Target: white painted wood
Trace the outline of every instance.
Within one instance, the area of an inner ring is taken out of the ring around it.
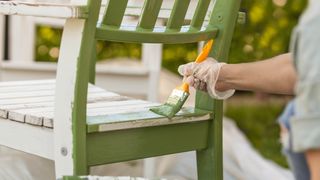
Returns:
[[[44,118],[43,121],[43,126],[49,128],[53,128],[54,127],[53,120],[54,119],[48,118]]]
[[[148,67],[149,71],[148,82],[148,89],[147,98],[148,100],[153,102],[157,102],[159,97],[159,83],[161,67],[162,57],[162,44],[148,44],[146,43],[142,45],[142,61],[146,67]],[[144,160],[144,166],[143,171],[144,177],[151,178],[155,177],[155,171],[156,167],[155,158],[148,158]]]
[[[162,54],[162,44],[148,44],[144,43],[142,47],[142,60],[145,66],[148,67],[149,71],[148,84],[148,90],[147,99],[150,101],[156,102],[158,101],[159,91],[158,93],[159,86],[160,72],[161,68]]]
[[[19,123],[0,118],[0,130],[1,134],[0,139],[0,144],[8,147],[32,154],[49,159],[54,160],[53,149],[53,134],[52,129],[38,127],[21,123]]]
[[[19,15],[36,16],[45,17],[66,18],[82,18],[86,17],[86,12],[82,5],[78,3],[72,4],[65,4],[67,3],[59,4],[53,2],[55,1],[51,1],[51,3],[39,3],[39,1],[30,2],[12,1],[0,1],[0,14],[15,15]]]
[[[1,89],[2,87],[15,86],[13,87],[18,86],[24,86],[28,85],[33,86],[31,85],[47,84],[54,84],[55,82],[55,80],[53,79],[47,80],[47,79],[45,80],[36,80],[22,81],[6,82],[1,82],[0,85]]]
[[[5,23],[5,19],[3,15],[0,15],[0,68],[2,63],[2,62],[4,58],[4,45],[5,41],[4,43]],[[0,74],[0,81],[1,79],[1,72]]]
[[[1,100],[10,99],[24,98],[33,97],[39,97],[54,96],[55,92],[52,90],[38,90],[40,91],[18,92],[12,92],[0,93],[0,102]],[[105,93],[105,91],[99,88],[91,88],[90,90],[89,88],[89,93]]]
[[[115,101],[99,103],[89,104],[87,108],[88,112],[87,115],[90,116],[105,115],[125,113],[130,112],[134,112],[145,111],[149,109],[149,107],[159,105],[159,104],[138,100],[130,100],[126,101]],[[21,109],[8,109],[7,112],[8,119],[16,121],[25,122],[30,124],[42,126],[44,118],[51,120],[54,118],[54,106],[46,106],[44,107],[23,108]]]
[[[27,105],[37,103],[48,102],[52,102],[53,100],[53,95],[51,96],[39,97],[35,95],[36,96],[28,97],[19,97],[12,99],[5,99],[0,101],[0,107],[5,106],[16,105],[20,105],[22,104]],[[101,101],[109,101],[115,99],[122,99],[126,97],[120,97],[120,96],[116,94],[111,92],[101,91],[96,92],[92,91],[88,96],[88,103],[91,103]],[[53,91],[52,94],[54,94]]]
[[[48,97],[32,97],[26,98],[7,100],[2,100],[0,101],[0,105],[12,105],[17,104],[30,103],[34,103],[47,102],[55,100],[53,96],[49,97],[51,96]]]
[[[43,84],[45,85],[41,85],[34,87],[36,86],[24,86],[8,87],[1,87],[0,90],[0,95],[1,93],[12,92],[22,92],[20,91],[26,92],[35,91],[33,90],[41,91],[46,90],[50,90],[54,91],[55,87],[55,84]]]
[[[72,155],[73,150],[72,119],[72,106],[74,97],[76,72],[77,62],[78,56],[80,52],[80,47],[82,36],[82,32],[84,28],[85,21],[76,19],[67,19],[64,29],[58,66],[57,73],[56,91],[55,100],[56,104],[55,105],[54,122],[55,156],[55,163],[56,177],[60,178],[64,175],[72,175],[74,170]],[[61,153],[61,148],[66,148],[68,153],[65,157]]]
[[[13,33],[9,33],[9,57],[17,63],[19,63],[23,62],[28,63],[32,62],[34,55],[34,49],[30,48],[30,44],[34,44],[35,36],[34,38],[35,26],[30,25],[33,19],[33,17],[21,16],[10,16],[9,27],[10,31]],[[17,49],[20,50],[17,54]],[[27,49],[31,49],[28,52]]]

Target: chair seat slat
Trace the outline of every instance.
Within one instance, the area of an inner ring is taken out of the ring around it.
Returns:
[[[149,112],[148,109],[153,106],[158,106],[159,104],[142,100],[134,99],[104,90],[96,86],[89,84],[89,90],[87,104],[87,120],[88,132],[115,130],[123,128],[135,128],[159,125],[172,124],[182,122],[187,122],[197,120],[205,120],[209,119],[208,112],[194,109],[195,108],[183,109],[178,113],[178,117],[174,118],[174,122],[162,116]],[[41,127],[53,128],[54,122],[54,89],[55,85],[54,81],[23,81],[25,82],[5,83],[0,83],[1,86],[4,87],[3,91],[0,95],[0,99],[3,98],[4,100],[0,102],[0,118],[16,121]],[[17,93],[16,91],[22,88],[29,88],[29,92]],[[140,119],[141,112],[148,112],[145,118],[147,119]],[[47,96],[38,97],[39,93],[51,94]],[[190,119],[183,120],[182,116],[194,117]],[[48,89],[39,90],[38,88],[47,86],[49,85]],[[9,87],[5,89],[4,85],[9,85]],[[10,96],[9,100],[4,97]],[[30,96],[33,92],[34,96]],[[12,99],[13,96],[17,98]]]

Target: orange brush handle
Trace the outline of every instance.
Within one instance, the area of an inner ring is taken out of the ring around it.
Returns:
[[[195,61],[196,63],[200,63],[204,61],[208,56],[213,45],[214,41],[215,40],[209,40],[203,48],[201,52],[198,56]]]
[[[203,48],[201,52],[198,56],[195,61],[196,63],[200,63],[204,61],[208,56],[213,45],[214,41],[215,40],[209,40]],[[182,90],[186,92],[189,92],[189,84],[185,82],[178,88],[178,89]]]

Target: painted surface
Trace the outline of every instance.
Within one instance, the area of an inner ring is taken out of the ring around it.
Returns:
[[[87,103],[87,120],[88,132],[105,131],[143,127],[171,124],[204,120],[209,119],[209,112],[192,108],[184,108],[178,113],[176,117],[169,119],[157,114],[151,112],[147,109],[160,104],[141,100],[134,99],[104,90],[94,85],[89,85],[89,93]],[[54,98],[55,80],[40,80],[38,81],[26,81],[6,82],[0,83],[0,117],[7,119],[44,127],[53,128],[54,122]]]
[[[74,5],[68,4],[58,4],[50,3],[52,4],[46,3],[32,2],[10,1],[0,1],[0,14],[15,15],[21,15],[36,16],[45,17],[66,18],[84,18],[88,15],[87,14],[85,6]]]

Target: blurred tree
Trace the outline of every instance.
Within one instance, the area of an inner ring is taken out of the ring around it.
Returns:
[[[244,25],[237,25],[234,34],[230,54],[230,62],[233,63],[248,62],[268,58],[283,53],[288,52],[288,48],[292,29],[297,23],[299,17],[306,5],[307,0],[270,0],[266,1],[252,0],[244,0],[242,3],[242,9],[247,10],[247,23]]]

